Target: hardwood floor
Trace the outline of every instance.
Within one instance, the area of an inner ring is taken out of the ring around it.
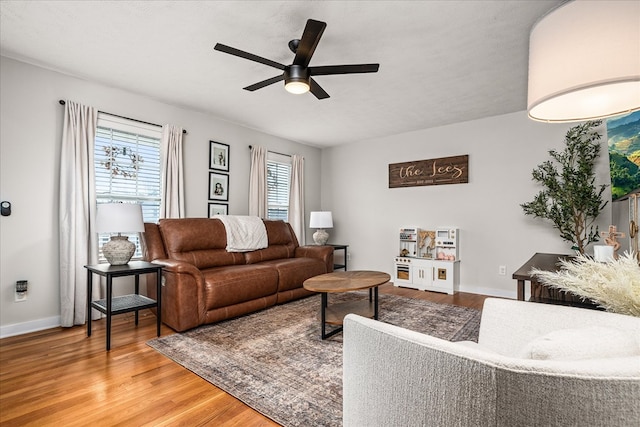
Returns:
[[[135,328],[133,313],[115,316],[113,320],[110,352],[105,351],[105,319],[93,323],[92,338],[86,338],[86,327],[56,328],[0,340],[0,423],[3,427],[32,425],[37,426],[59,425],[68,426],[100,425],[171,426],[274,426],[278,425],[206,381],[147,346],[145,342],[155,337],[156,329],[155,317],[149,310],[140,313],[140,324]],[[380,287],[380,292],[481,309],[485,296],[462,293],[451,295],[412,290],[387,284]],[[174,333],[171,329],[163,325],[162,336]]]

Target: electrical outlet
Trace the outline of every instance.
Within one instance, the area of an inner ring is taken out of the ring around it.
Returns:
[[[351,253],[348,253],[347,256],[347,260],[350,261],[351,261]]]
[[[25,301],[27,300],[28,282],[27,280],[19,280],[16,282],[15,289],[15,302],[20,302]]]
[[[500,275],[504,275],[502,276],[506,275],[506,266],[502,265],[500,267],[499,265],[498,274]]]

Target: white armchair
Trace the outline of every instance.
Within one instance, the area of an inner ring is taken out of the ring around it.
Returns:
[[[346,316],[344,323],[343,408],[344,427],[481,426],[640,426],[640,318],[586,309],[489,298],[484,303],[478,343],[466,342],[454,343],[352,314]]]

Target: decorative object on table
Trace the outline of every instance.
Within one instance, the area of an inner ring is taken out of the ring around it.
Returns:
[[[626,252],[616,260],[605,263],[596,261],[584,255],[577,255],[574,259],[559,260],[560,270],[555,272],[532,269],[531,274],[536,276],[540,282],[549,287],[564,290],[580,297],[584,300],[590,300],[608,311],[612,312],[640,317],[640,268],[634,254]]]
[[[332,212],[328,211],[316,211],[310,213],[310,228],[315,228],[318,230],[313,234],[313,238],[316,245],[325,245],[330,235],[324,230],[328,228],[333,228]]]
[[[565,137],[565,149],[560,152],[553,150],[548,151],[553,160],[548,160],[539,165],[532,173],[533,179],[544,187],[531,202],[521,204],[525,214],[539,218],[551,220],[560,233],[561,238],[573,244],[573,249],[584,255],[587,244],[598,241],[598,227],[593,225],[600,212],[608,202],[603,202],[602,195],[607,186],[603,184],[598,189],[595,185],[595,164],[600,152],[600,134],[596,128],[601,125],[602,121],[590,121],[570,128]]]
[[[210,141],[209,165],[209,169],[220,170],[224,171],[229,172],[229,161],[230,149],[229,145],[221,143],[214,141]]]
[[[208,218],[212,218],[216,215],[228,215],[228,206],[227,204],[217,203],[209,203],[208,206]]]
[[[118,233],[117,236],[111,236],[110,241],[104,244],[102,248],[103,255],[111,265],[123,265],[128,263],[135,252],[136,248],[136,244],[128,240],[128,236],[122,236],[121,233],[135,233],[144,232],[144,226],[141,205],[129,203],[110,203],[106,204],[98,204],[97,208],[96,225],[96,232],[101,233]]]
[[[614,225],[610,225],[608,232],[601,232],[601,235],[604,239],[606,245],[613,247],[613,257],[617,259],[618,257],[617,252],[620,248],[621,244],[616,240],[619,238],[624,238],[626,234],[617,231],[617,227]]]
[[[388,165],[389,188],[407,187],[452,184],[468,183],[469,170],[468,161],[469,155],[462,155],[449,157],[398,163]]]
[[[528,95],[528,114],[531,119],[549,122],[582,121],[621,114],[639,109],[640,89],[640,69],[638,65],[638,53],[640,49],[640,4],[636,1],[574,1],[564,3],[538,21],[531,30],[529,52]],[[597,61],[593,61],[597,53]]]
[[[213,200],[228,201],[229,179],[229,175],[213,172],[209,172],[209,200]]]
[[[616,259],[616,256],[614,252],[614,247],[609,245],[594,245],[593,250],[594,248],[594,260],[600,262],[610,262]]]

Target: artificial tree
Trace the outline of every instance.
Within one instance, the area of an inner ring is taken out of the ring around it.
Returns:
[[[595,186],[595,164],[600,152],[600,135],[596,128],[601,125],[602,121],[589,121],[569,129],[565,137],[565,149],[560,152],[553,150],[548,151],[553,160],[548,160],[539,165],[532,173],[533,179],[544,187],[531,202],[521,204],[525,214],[544,219],[551,220],[560,233],[561,238],[573,244],[572,248],[584,254],[587,245],[598,240],[598,228],[594,223],[601,210],[606,206],[607,201],[603,202],[602,197],[606,185]]]

